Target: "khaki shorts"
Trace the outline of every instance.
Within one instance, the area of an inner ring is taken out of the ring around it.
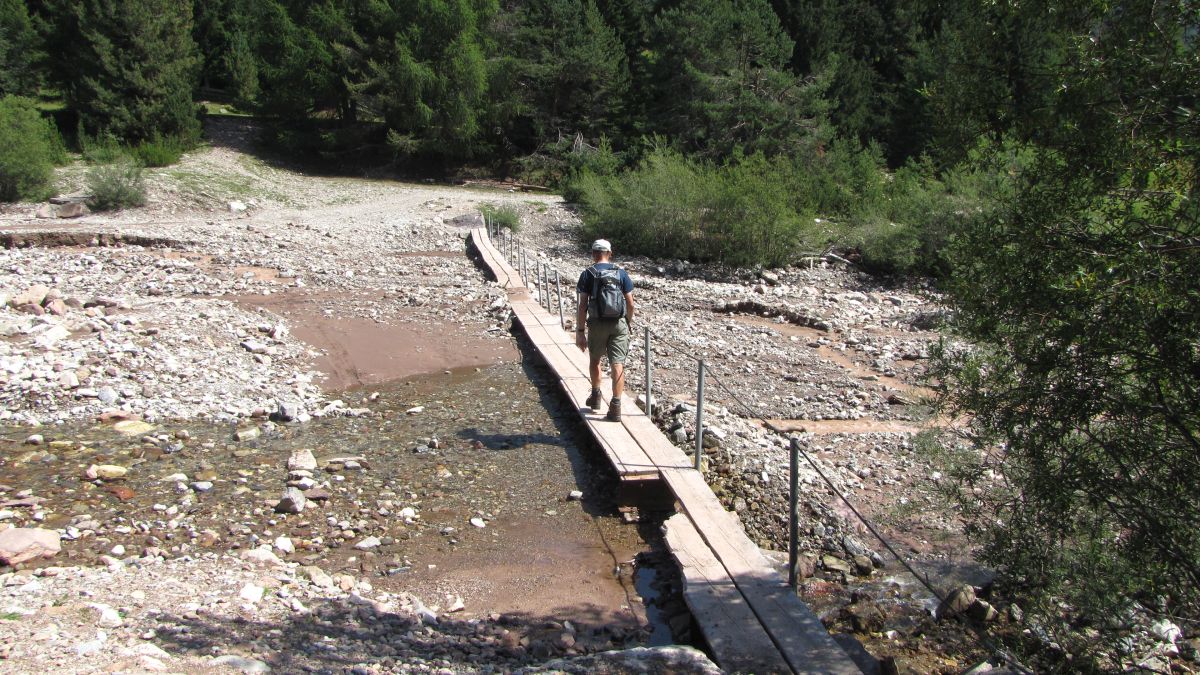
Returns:
[[[629,333],[627,320],[623,318],[616,320],[593,320],[587,322],[588,329],[587,333],[589,354],[592,362],[598,362],[602,356],[607,356],[611,364],[623,364],[627,357],[629,346]]]

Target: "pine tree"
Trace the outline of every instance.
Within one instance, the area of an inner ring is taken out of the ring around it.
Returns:
[[[38,74],[35,67],[38,50],[36,35],[24,0],[0,0],[0,97],[7,94],[28,96],[34,94],[38,83]]]
[[[199,136],[199,121],[191,98],[197,75],[198,51],[191,35],[191,5],[167,0],[59,0],[53,5],[57,40],[52,51],[68,105],[78,113],[83,130],[91,134],[110,134],[131,143],[166,135],[191,140]]]

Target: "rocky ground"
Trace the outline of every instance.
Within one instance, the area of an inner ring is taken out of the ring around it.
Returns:
[[[0,450],[6,463],[85,453],[77,442],[54,441],[64,428],[98,421],[125,426],[144,455],[170,460],[202,439],[142,426],[187,421],[224,429],[238,443],[294,435],[314,418],[344,418],[384,430],[386,417],[368,389],[403,377],[517,361],[504,295],[464,254],[464,237],[483,203],[519,212],[521,243],[570,282],[587,261],[575,214],[552,195],[307,175],[258,159],[246,149],[251,127],[227,121],[211,128],[213,145],[151,174],[149,206],[110,214],[46,220],[55,210],[23,203],[0,208],[0,420],[9,432]],[[641,326],[650,326],[657,421],[679,445],[694,448],[696,358],[708,366],[706,467],[714,489],[764,549],[786,550],[788,444],[796,437],[816,464],[801,466],[804,594],[834,631],[854,633],[885,666],[920,672],[955,672],[987,656],[961,629],[933,622],[934,598],[900,569],[839,495],[879,526],[898,552],[943,590],[989,581],[972,563],[954,518],[937,497],[938,470],[920,450],[922,434],[946,421],[930,419],[922,377],[940,308],[936,294],[922,286],[886,284],[832,258],[762,273],[630,257],[615,255],[634,277]],[[17,484],[0,486],[0,526],[51,527],[63,537],[97,542],[86,566],[61,566],[61,558],[0,569],[2,652],[14,672],[261,670],[332,672],[491,672],[531,667],[579,672],[707,672],[703,655],[686,648],[627,650],[598,663],[590,654],[645,643],[636,626],[608,630],[556,620],[524,623],[507,614],[456,614],[454,593],[422,596],[378,579],[388,563],[331,574],[256,533],[273,525],[271,509],[244,507],[254,526],[197,547],[121,539],[117,530],[87,540],[88,508],[56,515],[37,491]],[[213,486],[203,462],[178,479],[185,512]],[[358,526],[352,514],[331,520],[328,536],[348,547],[373,532]],[[89,456],[82,485],[114,493],[104,464]],[[629,387],[638,392],[645,380],[641,342],[631,355]],[[62,195],[82,194],[81,167],[63,171]],[[1002,606],[981,618],[1004,625],[1013,614]],[[211,441],[214,451],[244,452],[225,440]],[[382,488],[340,483],[347,495]],[[447,537],[442,525],[424,528],[428,537]],[[288,475],[299,487],[311,489],[303,474]],[[72,495],[75,484],[45,488]],[[399,509],[389,500],[370,509]]]

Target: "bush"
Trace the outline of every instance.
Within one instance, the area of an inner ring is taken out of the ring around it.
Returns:
[[[489,224],[494,224],[502,228],[506,228],[515,233],[519,231],[520,227],[520,221],[519,216],[515,210],[511,207],[499,207],[489,204],[484,204],[479,207],[481,213]]]
[[[781,265],[789,262],[821,236],[811,225],[813,218],[796,210],[781,175],[789,169],[785,160],[769,160],[757,155],[722,166],[691,160],[671,150],[653,150],[637,169],[611,178],[585,173],[576,182],[584,205],[584,238],[604,237],[613,240],[617,247],[630,253],[741,265]]]
[[[88,203],[94,209],[99,211],[119,209],[124,207],[141,206],[146,203],[146,192],[142,174],[142,168],[130,158],[126,157],[110,163],[96,165],[90,168],[87,174],[87,184],[92,196]]]
[[[0,201],[35,200],[43,198],[49,193],[53,174],[54,159],[59,152],[53,142],[56,132],[51,123],[40,115],[33,101],[24,97],[6,96],[0,100]]]
[[[162,167],[169,166],[178,162],[184,152],[188,149],[188,145],[176,137],[163,137],[155,136],[152,140],[143,141],[129,150],[134,158],[142,167]]]

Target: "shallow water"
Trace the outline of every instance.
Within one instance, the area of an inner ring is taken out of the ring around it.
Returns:
[[[289,537],[295,552],[275,549],[282,559],[366,576],[377,589],[466,599],[466,615],[494,611],[549,616],[574,613],[575,619],[646,629],[645,611],[630,578],[618,571],[648,546],[635,527],[622,522],[612,500],[616,482],[602,455],[592,449],[573,412],[539,366],[513,363],[482,369],[467,369],[341,394],[348,407],[368,407],[373,413],[364,417],[319,418],[300,425],[257,422],[263,433],[256,439],[238,442],[233,427],[192,422],[160,424],[147,433],[125,436],[108,424],[76,424],[39,428],[0,427],[0,502],[31,497],[41,501],[35,506],[7,506],[12,524],[68,530],[62,553],[48,564],[92,564],[105,554],[130,558],[156,547],[168,556],[194,555],[209,550],[245,549]],[[287,459],[298,448],[311,448],[321,468],[333,457],[355,457],[362,468],[335,463],[313,473],[318,489],[329,496],[297,515],[274,512],[288,481]],[[88,467],[103,463],[127,468],[126,475],[116,480],[87,479]],[[364,551],[354,547],[372,536],[381,543]],[[45,436],[42,446],[24,443],[32,432]],[[580,502],[567,498],[573,489],[585,493]],[[416,518],[404,518],[405,508],[416,510]]]

